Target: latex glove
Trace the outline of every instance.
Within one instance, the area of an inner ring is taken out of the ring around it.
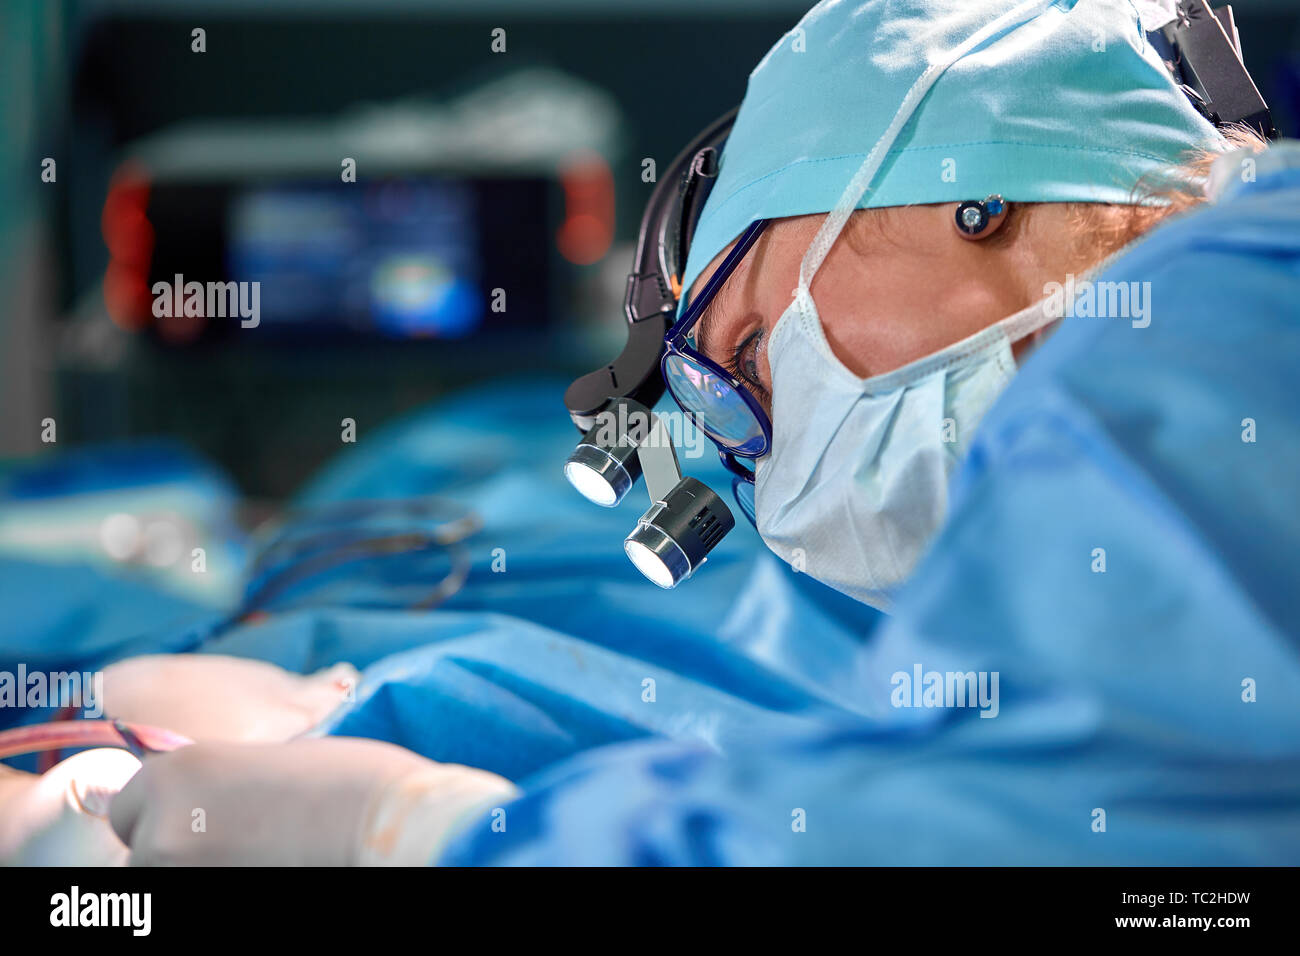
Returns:
[[[117,719],[147,724],[174,731],[196,741],[284,741],[310,729],[330,714],[357,684],[358,672],[348,663],[339,664],[307,676],[297,675],[269,663],[219,655],[180,654],[135,657],[112,665],[104,671],[104,714]]]
[[[110,800],[140,768],[140,761],[125,750],[106,748],[83,751],[62,761],[41,776],[0,767],[0,864],[8,866],[54,865],[67,866],[115,866],[127,863],[128,849],[112,831],[107,818]]]
[[[143,768],[112,802],[110,818],[117,836],[130,847],[131,865],[426,865],[451,838],[482,813],[513,798],[519,791],[508,781],[492,773],[459,765],[435,763],[394,745],[373,740],[331,737],[272,744],[197,744],[165,754],[147,756]]]

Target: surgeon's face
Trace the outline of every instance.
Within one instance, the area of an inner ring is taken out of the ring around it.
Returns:
[[[855,213],[814,278],[812,291],[828,342],[839,360],[861,378],[888,372],[964,338],[1041,298],[1043,283],[1054,278],[1051,243],[1028,243],[1024,235],[1011,242],[970,241],[956,230],[953,219],[956,203],[860,211]],[[706,355],[733,371],[770,410],[771,380],[766,344],[776,323],[791,302],[798,280],[800,262],[825,216],[813,215],[779,220],[770,225],[721,290],[697,326],[697,345]],[[730,249],[729,245],[706,268],[691,290],[696,295]],[[985,234],[995,235],[1002,217]]]

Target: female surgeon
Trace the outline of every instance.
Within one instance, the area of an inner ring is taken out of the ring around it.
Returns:
[[[200,744],[149,759],[111,805],[111,822],[136,862],[761,863],[1295,863],[1300,857],[1300,638],[1294,571],[1300,540],[1300,432],[1293,389],[1300,352],[1300,150],[1214,129],[1180,87],[1147,36],[1171,14],[1126,0],[826,0],[776,43],[752,73],[680,279],[694,302],[752,223],[767,223],[712,296],[694,332],[694,348],[728,369],[770,421],[770,444],[756,460],[757,528],[775,553],[833,587],[892,613],[864,648],[866,672],[897,683],[896,712],[873,727],[836,727],[720,752],[667,740],[632,742],[583,753],[516,788],[487,772],[442,767],[386,744],[337,738],[256,746]],[[896,681],[932,671],[987,676],[994,706],[963,710]],[[194,839],[190,808],[201,806],[225,825],[223,838]]]

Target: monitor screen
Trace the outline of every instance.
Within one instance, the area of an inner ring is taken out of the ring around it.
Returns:
[[[551,183],[543,178],[476,178],[426,174],[412,174],[349,183],[297,180],[216,184],[164,184],[155,190],[148,214],[159,232],[149,281],[218,279],[258,288],[260,340],[326,339],[341,336],[451,340],[549,325],[556,263]],[[212,319],[209,326],[233,326],[235,322]]]
[[[260,282],[262,315],[276,324],[336,323],[402,337],[463,337],[481,327],[487,306],[479,239],[480,219],[475,190],[466,182],[427,179],[390,181],[352,186],[271,186],[248,190],[235,197],[228,211],[228,270],[233,280]]]

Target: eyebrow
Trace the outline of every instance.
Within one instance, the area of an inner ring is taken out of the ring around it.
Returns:
[[[738,295],[741,276],[747,271],[748,263],[743,260],[721,286],[697,322],[696,350],[709,357],[708,343],[708,334],[712,326],[716,324],[716,317],[733,304]]]

